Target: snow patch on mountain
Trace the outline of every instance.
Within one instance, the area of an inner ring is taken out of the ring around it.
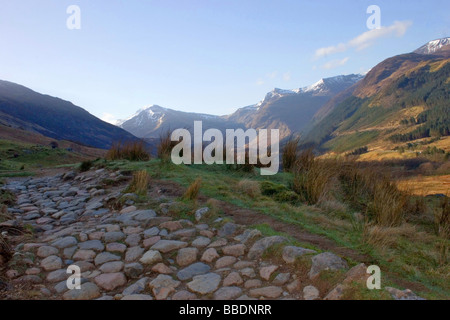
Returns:
[[[450,45],[450,37],[446,37],[448,38],[444,38],[431,41],[414,51],[414,53],[421,54],[431,54],[436,52],[442,48],[442,47]]]

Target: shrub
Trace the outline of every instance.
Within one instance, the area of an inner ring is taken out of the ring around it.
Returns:
[[[83,161],[80,165],[79,168],[80,172],[85,172],[89,170],[90,170],[93,165],[93,162],[88,160],[87,161]]]
[[[133,175],[133,176],[132,180],[127,190],[128,192],[132,192],[137,194],[138,195],[145,196],[147,193],[148,186],[150,181],[150,177],[147,171],[143,170],[136,172]]]
[[[261,195],[261,191],[260,186],[258,182],[246,179],[240,180],[237,186],[238,191],[247,195],[252,198],[255,198]]]
[[[197,178],[187,189],[183,196],[183,199],[188,200],[196,200],[198,196],[199,191],[201,186],[201,178]]]
[[[161,134],[160,134],[158,147],[157,148],[157,154],[158,158],[165,162],[169,161],[171,157],[171,152],[173,147],[176,142],[172,141],[171,138],[171,134],[170,130],[167,130],[167,131]]]
[[[261,193],[266,196],[273,196],[282,192],[290,190],[285,186],[280,184],[277,184],[270,181],[262,181],[260,184],[261,189]]]
[[[298,147],[299,139],[297,138],[295,139],[290,139],[285,145],[282,151],[282,160],[283,170],[287,172],[291,172],[294,168],[295,164],[297,160],[298,152]]]
[[[144,142],[141,140],[139,141],[135,141],[123,143],[119,142],[115,142],[108,151],[106,155],[106,159],[111,160],[121,160],[123,159],[133,161],[146,161],[150,159],[150,154],[146,150]]]

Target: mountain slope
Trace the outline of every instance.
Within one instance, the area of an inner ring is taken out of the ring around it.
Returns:
[[[0,124],[39,133],[51,138],[68,140],[99,148],[109,148],[114,141],[119,141],[136,140],[137,138],[124,130],[115,126],[100,120],[83,109],[74,105],[70,102],[57,98],[35,92],[23,86],[13,83],[0,80]]]
[[[336,98],[334,106],[327,106],[331,111],[317,123],[305,138],[305,142],[314,142],[326,149],[341,152],[356,148],[375,142],[404,142],[420,138],[449,135],[450,68],[450,46],[446,45],[425,54],[413,53],[401,55],[387,59],[372,69],[367,75],[354,89],[351,95],[342,99]],[[421,48],[435,48],[429,43]]]

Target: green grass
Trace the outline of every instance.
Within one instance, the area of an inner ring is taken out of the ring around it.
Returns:
[[[326,148],[340,153],[350,151],[365,145],[376,139],[379,135],[379,131],[366,131],[362,132],[358,132],[339,136],[325,143],[324,146]]]

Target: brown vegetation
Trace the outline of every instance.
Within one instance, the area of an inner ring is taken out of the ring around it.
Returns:
[[[142,161],[148,161],[150,158],[150,154],[146,151],[145,145],[143,141],[134,141],[125,143],[119,142],[115,142],[108,151],[106,155],[106,159],[111,160],[119,160]]]

